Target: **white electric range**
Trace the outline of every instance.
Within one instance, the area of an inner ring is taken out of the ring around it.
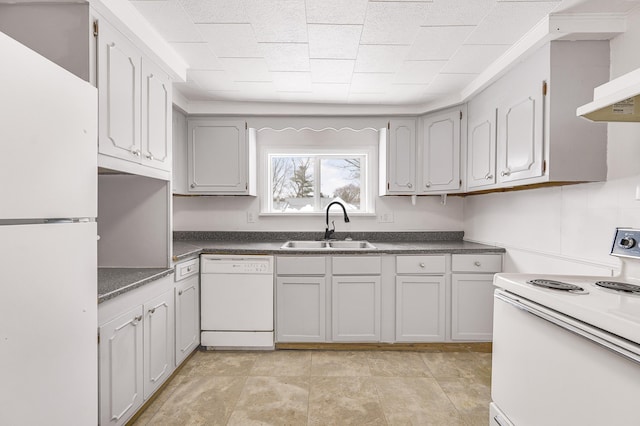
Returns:
[[[610,253],[622,259],[621,275],[613,277],[497,273],[495,280],[492,387],[491,424],[504,426],[551,425],[640,425],[640,412],[636,409],[640,396],[640,230],[618,228]]]

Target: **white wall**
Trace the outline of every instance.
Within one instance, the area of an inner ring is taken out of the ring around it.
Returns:
[[[257,197],[174,197],[174,230],[179,231],[310,231],[324,232],[325,224],[325,215],[306,217],[288,217],[258,216],[260,207]],[[437,196],[417,197],[416,206],[412,205],[410,197],[376,197],[376,208],[377,216],[350,216],[351,222],[345,224],[337,208],[331,218],[335,220],[336,230],[340,232],[359,231],[461,231],[463,227],[463,200],[459,197],[448,197],[445,205],[441,205],[441,198]],[[384,213],[393,213],[393,223],[378,223],[378,216]],[[247,223],[247,212],[253,212],[257,218],[255,223]]]
[[[563,273],[611,273],[618,265],[618,261],[608,255],[615,228],[620,226],[640,227],[640,201],[635,200],[636,185],[640,185],[640,123],[609,123],[608,128],[608,182],[574,185],[570,186],[473,196],[467,197],[464,202],[465,239],[504,246],[508,250],[504,270],[519,272]],[[640,57],[637,53],[640,40],[640,8],[629,19],[627,32],[611,40],[611,78],[615,77],[640,67]]]

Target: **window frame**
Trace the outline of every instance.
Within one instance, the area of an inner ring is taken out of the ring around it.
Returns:
[[[337,157],[341,158],[360,157],[364,160],[360,170],[361,176],[361,209],[356,211],[352,210],[348,212],[350,216],[375,216],[375,190],[377,179],[376,175],[377,155],[377,148],[371,145],[340,147],[325,147],[321,148],[306,146],[295,147],[282,145],[272,145],[260,147],[259,182],[260,216],[277,216],[298,217],[324,215],[326,210],[321,209],[310,212],[291,212],[273,211],[273,195],[271,191],[272,174],[271,165],[271,159],[275,156],[292,156],[315,157],[317,162],[322,158]],[[317,186],[318,194],[314,194],[314,209],[319,209],[319,189]],[[317,178],[321,170],[314,168],[315,181],[320,182]]]

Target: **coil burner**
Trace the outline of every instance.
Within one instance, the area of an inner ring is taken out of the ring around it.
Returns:
[[[598,281],[594,284],[600,287],[615,291],[629,294],[640,295],[640,286],[632,284],[620,282],[610,281]]]
[[[527,283],[532,285],[549,289],[568,292],[574,294],[588,294],[588,291],[581,287],[573,284],[552,280],[541,279],[528,280]]]

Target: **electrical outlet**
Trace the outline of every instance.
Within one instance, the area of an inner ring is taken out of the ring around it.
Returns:
[[[256,214],[257,213],[248,211],[247,214],[247,223],[255,223],[256,221]]]
[[[392,223],[394,220],[393,213],[389,212],[385,212],[387,213],[381,213],[378,217],[378,222],[383,223]]]

